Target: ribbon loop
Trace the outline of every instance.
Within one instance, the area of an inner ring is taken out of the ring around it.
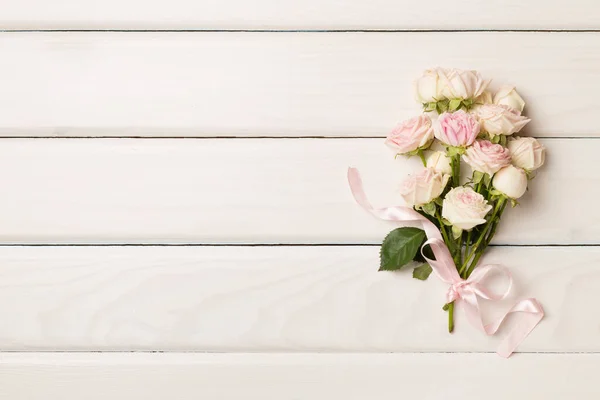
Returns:
[[[498,301],[506,298],[512,287],[512,277],[508,268],[501,265],[486,265],[476,268],[468,279],[464,280],[459,275],[450,252],[443,240],[442,236],[436,225],[411,208],[399,206],[375,209],[367,199],[358,170],[354,168],[348,168],[348,181],[353,195],[357,203],[376,217],[383,220],[396,222],[403,226],[415,226],[423,229],[428,239],[421,248],[421,253],[439,279],[450,285],[446,295],[447,302],[460,301],[471,324],[480,329],[487,335],[493,335],[499,328],[508,315],[512,313],[522,313],[521,320],[517,326],[511,330],[500,346],[497,352],[501,357],[509,357],[520,343],[531,333],[544,316],[543,308],[537,300],[532,298],[524,300],[518,302],[496,322],[485,325],[479,305],[478,298],[494,301]],[[483,284],[486,277],[493,272],[497,272],[508,278],[508,284],[503,293],[499,294],[494,292]],[[436,259],[431,259],[426,256],[423,249],[429,245]]]

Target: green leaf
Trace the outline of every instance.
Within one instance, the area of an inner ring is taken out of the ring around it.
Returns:
[[[501,137],[501,135],[495,135],[491,137],[490,140],[492,143],[496,144],[500,143]]]
[[[483,181],[485,186],[488,187],[490,186],[492,178],[489,174],[485,173],[483,177]]]
[[[446,155],[451,158],[457,155],[461,155],[465,153],[465,149],[461,147],[448,146],[446,150]]]
[[[435,102],[430,102],[428,103],[424,103],[423,105],[425,113],[426,112],[430,112],[436,110],[437,103]]]
[[[422,210],[429,215],[435,217],[436,209],[436,207],[435,202],[431,202],[422,206]]]
[[[380,254],[380,271],[393,271],[401,268],[413,260],[425,238],[425,232],[421,229],[410,227],[402,227],[393,230],[388,234],[381,245]]]
[[[413,278],[421,280],[426,280],[429,276],[431,274],[432,270],[431,266],[428,264],[423,264],[423,265],[416,267],[413,271]]]
[[[474,171],[473,174],[473,182],[474,184],[478,184],[482,181],[484,177],[484,173],[483,173],[479,171]]]
[[[449,101],[448,107],[449,111],[455,111],[459,109],[461,107],[462,101],[461,99],[453,99]]]
[[[441,114],[447,111],[448,111],[448,100],[442,100],[437,102],[437,110],[439,114]]]
[[[491,142],[491,138],[490,135],[486,132],[480,132],[479,136],[478,134],[478,139],[485,140],[490,140]]]
[[[531,170],[524,169],[525,172],[528,179],[529,180],[533,180],[535,177],[535,172],[533,171],[529,171]]]
[[[506,147],[507,141],[507,137],[504,135],[500,135],[500,138],[498,143],[502,145],[504,147]]]

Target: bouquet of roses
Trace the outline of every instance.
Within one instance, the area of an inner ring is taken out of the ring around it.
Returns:
[[[518,205],[517,200],[527,192],[528,180],[533,179],[535,171],[544,164],[545,148],[535,138],[515,136],[531,120],[522,114],[525,103],[513,86],[503,86],[494,93],[488,90],[489,81],[483,79],[477,71],[435,68],[427,71],[415,82],[416,100],[423,105],[423,113],[398,125],[387,137],[386,144],[399,155],[420,157],[425,168],[420,172],[407,178],[399,192],[409,207],[372,208],[364,195],[357,171],[352,168],[348,173],[354,196],[359,203],[380,218],[398,222],[402,226],[391,231],[382,242],[380,253],[380,270],[391,271],[400,269],[414,261],[421,263],[413,271],[413,278],[426,280],[433,270],[440,278],[451,285],[443,309],[448,311],[448,328],[451,333],[454,325],[454,305],[457,300],[465,300],[465,309],[470,320],[489,334],[494,333],[502,321],[492,326],[483,324],[476,297],[494,300],[504,298],[510,289],[503,295],[492,294],[482,283],[484,276],[493,269],[499,269],[510,277],[507,270],[500,266],[485,266],[479,274],[474,273],[483,254],[493,238],[507,204]],[[543,311],[535,299],[528,299],[529,303],[518,303],[510,312],[528,312],[535,316],[530,324],[531,329],[542,319]],[[513,347],[530,332],[516,332],[504,352],[510,354]]]

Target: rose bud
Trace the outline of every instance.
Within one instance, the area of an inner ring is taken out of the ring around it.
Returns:
[[[494,176],[492,183],[493,187],[507,196],[513,199],[518,199],[526,192],[527,186],[527,175],[523,169],[509,165],[499,170]]]
[[[462,110],[452,113],[445,113],[441,114],[435,124],[434,129],[435,137],[445,144],[447,145],[456,147],[461,146],[469,146],[474,142],[480,131],[480,125],[472,115]]]
[[[493,136],[498,135],[511,135],[521,130],[530,120],[530,119],[520,115],[518,111],[512,109],[505,105],[485,104],[481,105],[475,106],[472,111],[481,125],[481,129]]]
[[[473,170],[489,174],[491,176],[503,167],[511,164],[511,155],[508,149],[498,144],[494,144],[487,140],[477,140],[468,148],[463,156],[463,160],[473,168]]]
[[[516,110],[520,113],[523,111],[525,104],[524,100],[521,97],[517,92],[514,87],[510,86],[502,86],[499,90],[494,96],[493,103],[497,105],[504,105]]]
[[[400,192],[406,203],[411,206],[421,206],[430,202],[436,198],[442,193],[450,177],[449,175],[437,172],[432,169],[427,168],[418,174],[413,176],[409,176],[404,182],[401,188]]]
[[[452,175],[452,168],[450,162],[450,158],[446,156],[445,152],[439,151],[435,151],[427,158],[426,163],[426,167],[432,169],[437,172],[444,174]]]
[[[400,154],[408,153],[418,149],[428,147],[434,136],[431,119],[425,115],[420,115],[410,119],[399,124],[388,136],[385,143]]]
[[[474,99],[480,96],[488,86],[491,81],[483,79],[479,72],[471,70],[447,69],[438,68],[436,70],[439,76],[442,97],[450,99]]]
[[[419,103],[423,103],[434,102],[441,99],[441,95],[438,91],[439,81],[439,76],[436,70],[431,69],[424,71],[423,76],[418,79],[414,82],[415,94],[415,98]]]
[[[508,141],[507,146],[511,154],[513,164],[528,171],[532,171],[537,169],[543,165],[545,161],[545,147],[534,138],[528,137],[517,137]]]
[[[456,187],[448,192],[443,200],[442,215],[448,221],[455,227],[464,230],[469,230],[476,226],[486,222],[485,217],[492,207],[483,196],[472,189],[468,187]]]

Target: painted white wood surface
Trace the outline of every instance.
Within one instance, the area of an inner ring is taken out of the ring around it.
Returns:
[[[385,136],[398,121],[414,115],[419,109],[412,96],[412,82],[425,68],[438,65],[478,69],[498,85],[503,83],[516,85],[530,105],[526,112],[534,119],[527,130],[537,136],[598,136],[600,130],[589,118],[596,111],[597,94],[600,90],[600,43],[597,33],[450,32],[432,33],[202,33],[196,32],[164,33],[9,33],[5,32],[0,35],[0,85],[2,89],[0,131],[2,135],[55,136]]]
[[[49,2],[42,0],[3,0],[0,4],[0,28],[5,29],[596,29],[600,28],[600,21],[595,0],[555,1],[529,0],[495,0],[491,1],[463,0],[450,4],[441,0],[434,0],[418,3],[408,0],[341,1],[337,0],[256,0],[251,2],[242,0],[177,0],[167,1],[119,0],[105,0],[101,2],[90,0],[62,0]]]
[[[347,166],[356,166],[363,172],[366,189],[374,204],[386,206],[403,204],[397,189],[407,175],[422,168],[417,158],[394,160],[393,152],[379,139],[80,139],[5,139],[0,142],[0,171],[10,171],[0,176],[3,194],[0,198],[0,242],[9,243],[378,243],[394,225],[374,218],[353,202],[346,178]],[[599,194],[600,180],[593,163],[600,149],[600,139],[544,139],[548,152],[548,161],[517,208],[507,210],[495,243],[508,244],[594,244],[600,242],[600,214],[590,211]]]
[[[490,338],[470,326],[460,310],[457,314],[457,327],[453,335],[447,333],[447,315],[441,308],[445,301],[446,286],[433,275],[426,283],[412,278],[412,268],[396,273],[378,272],[378,248],[374,246],[251,247],[247,246],[107,247],[0,247],[0,350],[125,350],[203,351],[220,352],[474,352],[494,352],[507,329]],[[600,314],[593,305],[600,303],[600,247],[494,247],[484,259],[485,263],[501,263],[509,267],[516,282],[510,298],[498,303],[483,302],[486,314],[490,321],[519,299],[536,297],[543,305],[548,315],[518,350],[524,352],[600,352]],[[515,326],[515,317],[510,317],[507,327]],[[491,285],[502,285],[502,281],[491,280]]]
[[[344,354],[106,354],[93,353],[73,354],[18,354],[4,354],[0,363],[0,399],[71,400],[84,398],[88,400],[123,399],[131,400],[196,399],[304,400],[321,399],[337,399],[360,400],[369,399],[394,400],[407,397],[430,400],[487,399],[491,400],[520,399],[562,400],[571,398],[591,400],[600,397],[600,388],[594,384],[600,359],[598,354],[570,354],[520,355],[508,361],[491,354],[386,354],[372,355]]]

